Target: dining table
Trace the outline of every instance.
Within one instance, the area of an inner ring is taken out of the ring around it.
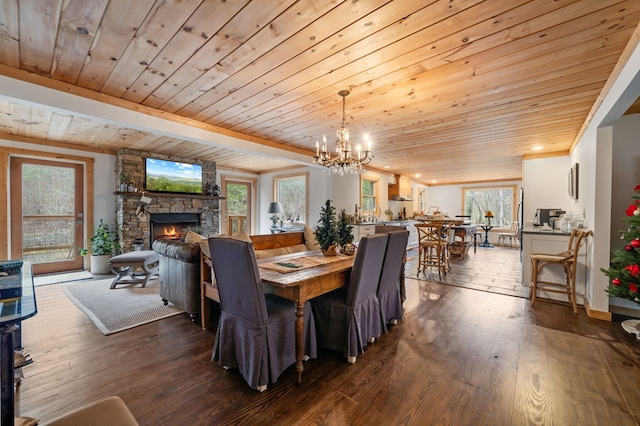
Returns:
[[[295,313],[296,317],[295,331],[297,384],[301,385],[302,379],[304,352],[304,313],[305,303],[311,299],[339,288],[348,285],[349,280],[354,261],[354,256],[339,254],[335,256],[324,256],[321,251],[307,251],[266,258],[258,260],[260,277],[266,291],[295,302],[296,309]],[[291,265],[291,271],[287,270],[287,265]]]

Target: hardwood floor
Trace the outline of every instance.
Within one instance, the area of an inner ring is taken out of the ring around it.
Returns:
[[[215,327],[205,332],[184,314],[104,337],[81,311],[67,299],[58,285],[37,287],[39,314],[23,323],[23,343],[35,362],[23,369],[25,377],[17,392],[17,414],[47,420],[102,397],[120,395],[141,425],[221,425],[225,424],[328,425],[428,424],[483,425],[537,424],[632,425],[640,421],[640,342],[622,330],[619,323],[588,319],[583,309],[576,316],[568,306],[540,302],[532,310],[527,299],[407,278],[406,318],[370,347],[352,366],[338,352],[320,351],[318,359],[306,362],[302,387],[295,387],[296,370],[292,367],[262,394],[250,389],[237,372],[225,370],[210,361]]]

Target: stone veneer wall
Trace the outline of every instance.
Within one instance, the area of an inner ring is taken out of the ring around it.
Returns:
[[[120,243],[124,252],[133,251],[133,243],[135,239],[143,239],[143,250],[150,250],[151,245],[150,236],[150,225],[149,218],[151,213],[199,213],[203,235],[209,236],[218,234],[220,224],[219,199],[202,195],[176,194],[155,194],[151,192],[143,192],[144,166],[145,158],[150,157],[192,164],[201,164],[203,171],[203,184],[209,183],[214,186],[216,179],[216,164],[212,162],[189,159],[128,149],[121,149],[117,151],[116,162],[116,181],[114,187],[116,191],[120,183],[119,173],[124,173],[128,184],[133,179],[135,187],[139,188],[138,193],[117,193],[116,198],[116,219]],[[143,194],[152,199],[151,203],[145,207],[146,212],[145,216],[146,220],[140,220],[136,215],[136,210],[139,205],[140,198]]]

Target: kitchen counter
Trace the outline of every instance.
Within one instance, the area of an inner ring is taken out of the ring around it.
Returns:
[[[534,226],[525,226],[523,229],[523,234],[532,234],[537,235],[542,234],[547,235],[551,235],[570,236],[571,232],[565,232],[558,229],[554,229],[548,228],[545,229],[541,226],[538,227]]]

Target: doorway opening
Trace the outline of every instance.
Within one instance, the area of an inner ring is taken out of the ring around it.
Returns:
[[[11,257],[32,263],[34,275],[70,271],[83,269],[84,261],[78,250],[85,242],[83,209],[84,203],[84,165],[80,164],[30,158],[10,157],[11,228]]]

